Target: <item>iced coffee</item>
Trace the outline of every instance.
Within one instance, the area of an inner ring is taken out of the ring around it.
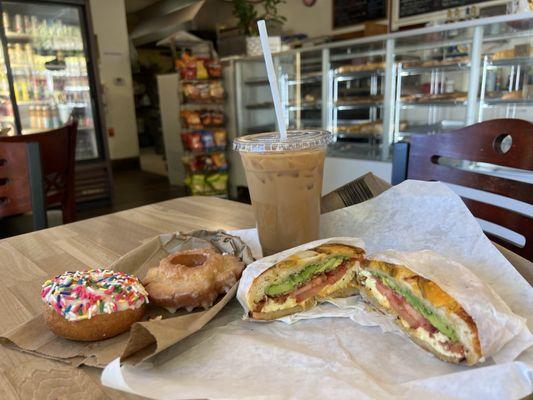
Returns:
[[[241,154],[258,229],[259,237],[264,255],[269,255],[318,238],[319,232],[320,202],[326,146],[333,139],[328,132],[320,131],[289,131],[286,141],[280,141],[277,133],[271,133],[245,136],[236,139],[234,146]]]

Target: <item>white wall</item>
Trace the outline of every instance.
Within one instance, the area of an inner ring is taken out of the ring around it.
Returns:
[[[305,33],[310,37],[314,37],[335,34],[363,29],[363,25],[361,24],[340,28],[334,30],[332,26],[333,20],[332,12],[333,10],[333,0],[317,0],[314,6],[310,7],[305,6],[301,0],[287,0],[285,4],[280,5],[278,11],[279,14],[286,17],[288,21],[283,25],[284,32],[295,33]],[[381,21],[374,21],[386,24],[386,20]]]
[[[108,137],[110,155],[111,159],[119,159],[139,156],[139,150],[135,112],[127,28],[126,23],[126,14],[124,0],[91,0],[89,4],[91,9],[94,31],[97,37],[99,54],[99,68],[101,82],[104,88],[104,108],[107,127],[114,129],[114,137]]]
[[[317,0],[314,6],[310,7],[306,7],[301,0],[286,0],[286,4],[281,4],[278,9],[278,14],[286,17],[287,20],[283,27],[283,31],[287,33],[305,33],[310,37],[314,37],[359,30],[363,28],[362,24],[347,27],[339,29],[333,30],[332,25],[332,18],[333,0]],[[222,0],[207,0],[206,2],[193,21],[196,29],[215,29],[216,25],[234,26],[236,20],[232,15],[232,5]],[[259,14],[263,13],[263,8],[260,4],[257,8]],[[378,22],[386,24],[386,20],[375,22]]]

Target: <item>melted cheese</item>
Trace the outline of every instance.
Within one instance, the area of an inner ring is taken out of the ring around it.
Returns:
[[[364,284],[365,286],[380,305],[390,310],[390,304],[387,298],[383,295],[379,291],[376,286],[377,281],[367,270],[363,270],[359,273],[365,277],[367,277]]]
[[[430,345],[434,350],[443,355],[449,357],[455,357],[453,358],[462,357],[458,354],[448,350],[443,346],[442,342],[448,342],[449,338],[440,332],[438,332],[431,334],[425,329],[420,327],[415,330],[410,330],[411,334],[421,340]],[[400,321],[408,330],[409,328],[408,324],[404,320],[400,318]]]
[[[298,305],[294,297],[288,297],[286,301],[283,303],[279,303],[277,302],[272,299],[268,299],[266,303],[261,310],[262,313],[270,312],[294,307]]]

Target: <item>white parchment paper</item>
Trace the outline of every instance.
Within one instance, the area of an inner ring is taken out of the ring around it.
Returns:
[[[291,325],[283,322],[261,323],[241,319],[243,310],[236,300],[200,331],[157,356],[153,363],[134,367],[113,362],[104,371],[101,382],[105,385],[151,398],[174,399],[208,398],[213,399],[316,399],[320,398],[397,399],[516,399],[527,396],[533,389],[533,347],[524,351],[514,361],[495,364],[492,360],[475,367],[458,366],[440,361],[397,332],[396,327],[368,311],[356,298],[336,299],[333,304],[322,304],[315,310],[322,315],[317,319],[312,310],[294,316]],[[406,181],[372,200],[322,216],[322,237],[341,236],[362,237],[367,253],[376,253],[388,249],[407,252],[432,250],[460,263],[471,271],[501,297],[514,313],[526,318],[530,326],[533,309],[533,289],[483,234],[478,224],[457,196],[444,185],[437,183]],[[248,237],[253,238],[255,234],[250,231]]]

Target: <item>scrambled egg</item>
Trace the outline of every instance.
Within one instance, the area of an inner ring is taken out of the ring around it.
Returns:
[[[359,273],[365,277],[366,277],[365,286],[370,292],[380,305],[390,310],[390,305],[388,299],[383,295],[379,291],[376,286],[376,279],[372,276],[370,272],[364,270]]]

